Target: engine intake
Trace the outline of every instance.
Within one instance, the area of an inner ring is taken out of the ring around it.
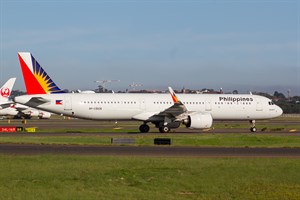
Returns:
[[[186,125],[186,127],[191,128],[199,129],[210,128],[212,125],[213,120],[211,114],[207,113],[200,113],[196,112],[198,113],[194,113],[188,116],[188,118],[182,123]]]

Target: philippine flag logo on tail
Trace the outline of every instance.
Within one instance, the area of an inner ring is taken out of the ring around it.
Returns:
[[[63,100],[56,100],[56,105],[63,105]]]

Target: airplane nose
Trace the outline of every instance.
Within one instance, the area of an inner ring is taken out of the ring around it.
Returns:
[[[276,109],[278,116],[281,116],[283,113],[283,111],[278,105]]]

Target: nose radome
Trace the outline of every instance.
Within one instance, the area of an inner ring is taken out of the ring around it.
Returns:
[[[283,114],[283,110],[278,106],[277,105],[277,109],[276,109],[279,117],[280,116]]]

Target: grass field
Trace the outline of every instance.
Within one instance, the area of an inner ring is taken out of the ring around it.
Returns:
[[[5,199],[103,199],[141,200],[154,199],[176,200],[193,199],[213,200],[217,199],[228,200],[234,199],[249,200],[272,199],[277,200],[300,200],[300,159],[294,158],[176,158],[108,156],[45,155],[33,156],[5,155],[0,155],[0,200]],[[119,124],[122,129],[115,130],[111,123],[103,122],[103,128],[73,128],[72,125],[78,123],[72,120],[66,129],[55,129],[55,124],[50,131],[66,133],[79,132],[116,132],[109,135],[77,134],[55,135],[50,136],[30,134],[17,135],[3,134],[0,138],[0,143],[62,144],[93,145],[109,145],[112,137],[135,138],[135,145],[153,145],[153,139],[157,137],[171,137],[173,146],[249,147],[300,147],[300,139],[299,134],[284,134],[279,131],[300,128],[297,122],[285,125],[285,119],[280,119],[281,123],[260,122],[258,129],[274,130],[276,134],[227,133],[223,134],[216,133],[160,134],[137,134],[138,122],[124,122]],[[232,123],[215,123],[215,128],[228,129],[248,129],[249,123]],[[46,125],[37,132],[49,132]],[[121,135],[117,132],[126,132]],[[40,124],[47,122],[41,120]],[[31,127],[30,122],[26,126]],[[13,121],[12,124],[20,122]]]
[[[43,156],[0,156],[0,199],[117,199],[132,200],[137,199],[141,200],[146,199],[213,199],[272,199],[276,200],[293,199],[300,199],[300,159],[268,158],[253,158],[249,159],[237,158],[204,159],[186,158],[157,158],[145,157],[141,158],[129,157],[66,156],[49,155]]]
[[[226,199],[300,199],[300,160],[291,158],[170,158],[140,157],[96,156],[52,155],[30,156],[0,155],[0,199],[106,199],[142,200],[151,199]]]
[[[56,128],[55,126],[50,129],[48,128],[42,128],[37,127],[36,132],[49,132],[70,133],[88,133],[92,132],[92,133],[96,132],[107,133],[115,132],[117,133],[121,132],[130,133],[140,133],[138,129],[140,122],[119,122],[117,126],[112,122],[101,122],[102,127],[96,128],[73,128],[75,127]],[[285,124],[284,122],[281,124],[272,124],[267,121],[262,121],[257,124],[257,130],[262,132],[273,131],[271,132],[287,131],[295,129],[298,130],[300,129],[300,123],[296,124]],[[249,132],[250,126],[248,122],[242,121],[244,122],[214,122],[213,127],[207,131],[214,132],[214,130],[223,129],[233,130],[236,129],[246,129],[243,131]],[[151,131],[159,131],[150,123]],[[181,131],[187,130],[185,126],[181,124]],[[170,132],[175,132],[179,131],[178,129],[174,129]],[[201,133],[203,131],[194,129],[194,131]],[[30,122],[26,125],[30,127]]]

